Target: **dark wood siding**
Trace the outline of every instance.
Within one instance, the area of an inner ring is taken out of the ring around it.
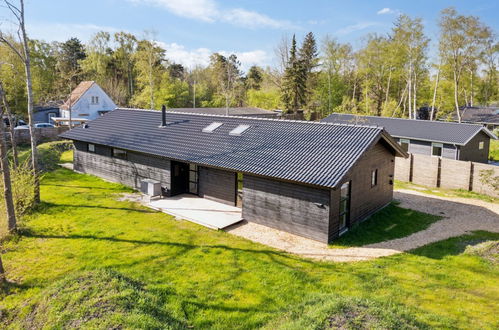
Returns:
[[[75,141],[74,169],[78,171],[94,175],[135,188],[140,188],[140,184],[143,179],[153,179],[161,182],[162,186],[168,189],[170,188],[170,161],[164,158],[132,152],[127,152],[127,160],[112,158],[112,148],[100,145],[95,145],[95,153],[87,152],[87,143]]]
[[[488,161],[490,142],[490,138],[486,133],[480,132],[465,145],[460,147],[459,156],[459,160],[468,161],[478,162],[483,163],[487,163]],[[479,150],[479,143],[481,142],[485,143],[483,149]]]
[[[330,191],[326,189],[322,189],[298,184],[285,182],[248,175],[244,175],[243,182],[243,206],[242,215],[245,220],[257,223],[323,242],[328,242],[329,212],[329,207]]]
[[[367,151],[349,173],[344,182],[351,181],[351,192],[350,215],[349,225],[351,226],[356,224],[388,204],[393,199],[393,186],[394,162],[395,156],[388,149],[384,142],[379,142]],[[338,217],[340,205],[340,196],[339,189],[331,191],[331,206],[330,231],[329,240],[332,240],[338,236],[338,227],[339,221]],[[377,185],[371,188],[371,175],[372,171],[378,169]]]
[[[236,205],[236,174],[237,173],[218,169],[203,167],[199,167],[199,196],[227,204],[232,205]]]

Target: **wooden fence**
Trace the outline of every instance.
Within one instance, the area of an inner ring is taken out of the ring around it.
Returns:
[[[417,154],[410,154],[409,158],[396,157],[395,166],[395,179],[406,182],[410,182],[421,185],[431,187],[439,187],[449,189],[462,189],[479,193],[495,197],[499,197],[499,191],[497,186],[499,182],[499,166],[491,165],[480,163],[456,160]]]

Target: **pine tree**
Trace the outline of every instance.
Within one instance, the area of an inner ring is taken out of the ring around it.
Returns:
[[[294,112],[304,105],[306,104],[306,93],[307,69],[305,64],[302,59],[299,58],[297,53],[296,40],[295,36],[293,35],[289,58],[287,68],[285,69],[282,90],[282,101],[288,113]]]

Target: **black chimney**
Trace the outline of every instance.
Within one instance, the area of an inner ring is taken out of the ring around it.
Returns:
[[[165,105],[162,105],[161,109],[162,115],[162,122],[160,127],[165,127],[166,125],[166,109]]]

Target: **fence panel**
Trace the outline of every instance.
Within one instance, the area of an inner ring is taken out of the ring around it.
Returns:
[[[499,166],[477,163],[473,163],[473,170],[472,191],[479,193],[484,194],[495,197],[499,197],[499,191],[496,189],[494,189],[494,183],[495,185],[499,184]]]
[[[470,183],[471,169],[472,163],[470,162],[456,160],[444,158],[441,159],[440,183],[440,187],[448,189],[459,189],[470,190]]]
[[[412,173],[412,181],[413,183],[431,187],[438,187],[439,161],[441,160],[437,157],[426,156],[426,155],[413,154],[413,159],[412,166],[413,164]]]

